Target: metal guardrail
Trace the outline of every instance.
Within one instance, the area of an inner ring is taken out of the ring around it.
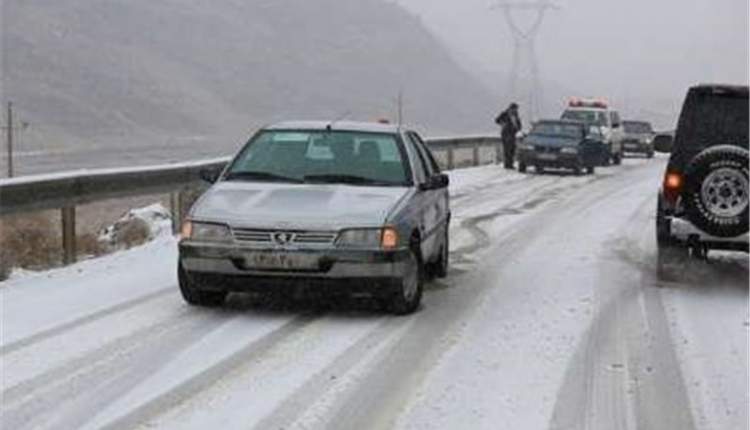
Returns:
[[[21,177],[0,181],[0,215],[68,207],[109,199],[152,194],[170,193],[179,188],[200,182],[200,172],[204,170],[221,170],[230,159],[221,159],[181,164],[127,168],[122,169],[83,170],[51,175],[44,175]]]
[[[178,164],[117,169],[85,170],[48,175],[39,175],[0,180],[0,216],[45,210],[60,209],[61,213],[63,251],[63,262],[68,265],[76,261],[76,206],[110,199],[169,193],[175,232],[181,221],[181,215],[184,210],[184,194],[187,189],[201,183],[200,172],[207,170],[222,170],[230,158],[212,160]],[[445,159],[440,162],[448,170],[461,166],[482,164],[481,148],[494,149],[494,156],[490,163],[501,162],[500,137],[477,136],[427,139],[426,143],[438,156],[444,153]],[[457,159],[460,151],[471,150],[470,161]]]
[[[502,159],[501,141],[500,137],[476,136],[478,137],[433,138],[426,141],[429,147],[435,152],[442,151],[446,151],[446,161],[443,167],[450,170],[458,166],[455,151],[470,149],[472,152],[472,165],[477,166],[481,164],[481,156],[480,152],[482,147],[494,149],[494,162],[499,163]]]

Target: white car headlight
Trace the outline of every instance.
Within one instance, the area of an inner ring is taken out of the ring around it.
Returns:
[[[387,227],[385,228],[374,228],[352,229],[345,230],[340,233],[336,241],[336,245],[340,247],[351,248],[372,248],[393,249],[397,247],[398,243],[398,232],[393,228]]]
[[[223,224],[206,223],[198,222],[192,222],[188,221],[183,225],[182,232],[182,238],[198,241],[211,242],[227,242],[232,241],[232,235],[228,226]]]
[[[336,242],[337,246],[359,248],[376,248],[380,246],[380,244],[382,233],[382,229],[352,229],[341,232]]]
[[[561,149],[561,153],[570,154],[577,154],[578,152],[578,148],[576,147],[564,147]]]

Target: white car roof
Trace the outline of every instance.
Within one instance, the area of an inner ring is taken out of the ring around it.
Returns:
[[[575,107],[568,107],[564,110],[569,111],[600,111],[605,112],[614,109],[612,109],[608,107],[604,107],[584,106],[586,107],[581,106],[577,106]]]
[[[374,122],[338,121],[339,122],[323,121],[285,121],[272,124],[263,128],[266,130],[325,130],[330,124],[332,130],[365,132],[388,133],[399,133],[400,129],[396,124],[385,124]]]

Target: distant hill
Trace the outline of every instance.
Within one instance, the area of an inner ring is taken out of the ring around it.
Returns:
[[[498,104],[487,88],[459,65],[417,19],[397,5],[381,0],[4,0],[3,33],[3,89],[5,98],[14,100],[24,118],[33,124],[26,139],[54,146],[98,145],[159,142],[212,137],[236,139],[262,123],[287,118],[334,118],[348,112],[351,119],[369,119],[395,115],[395,100],[400,89],[404,92],[406,120],[431,134],[470,132],[474,133],[493,129],[491,121]]]

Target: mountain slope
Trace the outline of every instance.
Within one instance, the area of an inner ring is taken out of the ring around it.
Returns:
[[[443,46],[416,19],[397,5],[380,0],[258,0],[251,2],[236,0],[65,0],[6,0],[3,16],[4,91],[35,126],[30,138],[71,142],[162,142],[167,138],[180,139],[199,136],[239,137],[261,123],[288,118],[335,118],[347,112],[352,119],[394,118],[395,100],[400,89],[404,92],[406,120],[425,129],[430,134],[449,132],[474,132],[491,129],[491,118],[496,107],[489,91],[454,61]]]

